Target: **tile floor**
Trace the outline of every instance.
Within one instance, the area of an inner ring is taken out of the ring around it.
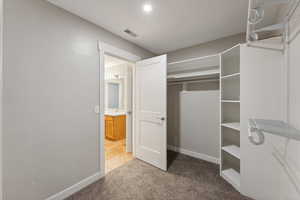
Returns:
[[[105,166],[106,164],[105,169],[106,173],[110,172],[112,170],[121,166],[127,162],[133,160],[133,158],[132,153],[127,153],[126,150],[126,146],[125,139],[123,140],[114,141],[106,139],[105,140],[105,160],[106,158]]]

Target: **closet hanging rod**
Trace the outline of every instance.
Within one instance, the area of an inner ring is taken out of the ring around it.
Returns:
[[[206,79],[202,80],[184,80],[180,81],[168,82],[168,85],[181,85],[187,83],[196,83],[211,82],[217,82],[220,80],[218,79]]]

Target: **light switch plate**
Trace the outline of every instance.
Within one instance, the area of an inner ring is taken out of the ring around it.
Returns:
[[[100,114],[100,106],[98,105],[96,105],[94,109],[94,111],[96,114]]]

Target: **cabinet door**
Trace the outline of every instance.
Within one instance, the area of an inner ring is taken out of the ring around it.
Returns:
[[[105,137],[112,140],[116,139],[114,137],[114,127],[113,118],[111,117],[106,117],[105,120]]]
[[[115,125],[116,138],[119,140],[122,140],[126,138],[126,116],[124,115],[125,116],[120,116],[116,117],[114,125]]]

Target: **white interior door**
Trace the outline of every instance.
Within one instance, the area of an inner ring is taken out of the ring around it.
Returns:
[[[136,73],[135,90],[136,88],[135,99],[136,108],[135,139],[136,157],[163,170],[167,170],[167,149],[166,112],[167,90],[167,59],[166,55],[164,55],[137,62],[136,67]]]

